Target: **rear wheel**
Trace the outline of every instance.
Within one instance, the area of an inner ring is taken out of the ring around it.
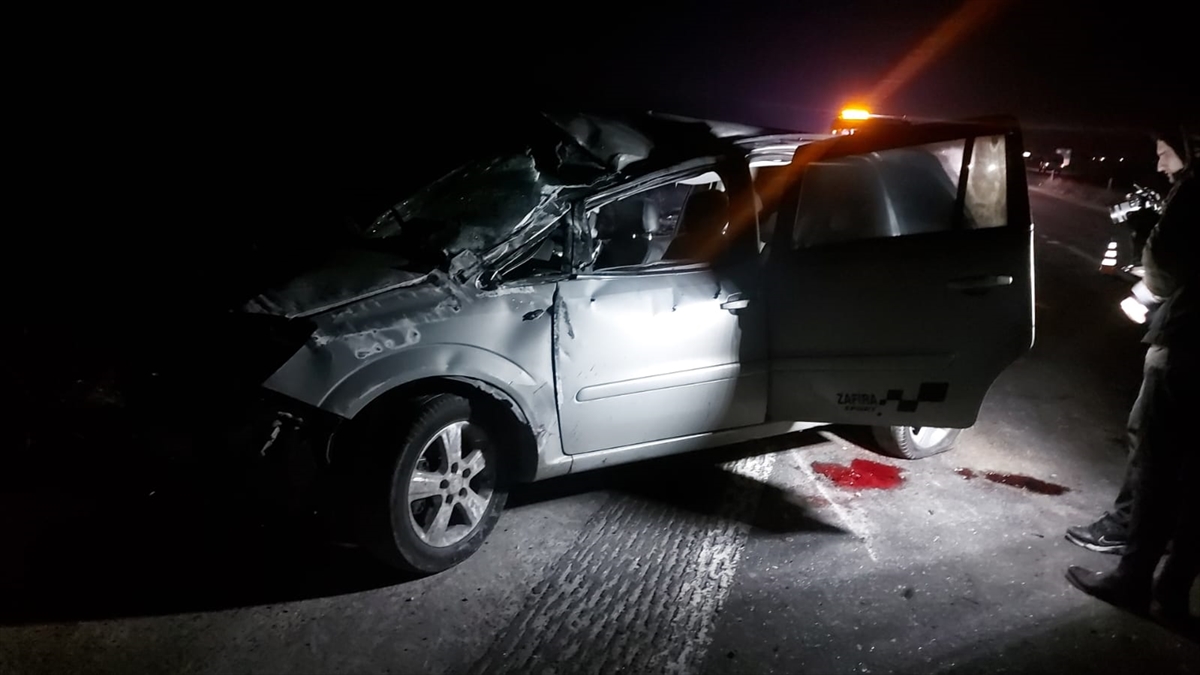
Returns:
[[[374,414],[360,431],[365,471],[359,473],[364,499],[359,518],[362,544],[386,562],[403,570],[426,574],[440,572],[459,563],[477,551],[496,524],[507,496],[504,457],[496,443],[495,424],[476,412],[466,398],[442,394],[419,402],[411,417]]]
[[[905,459],[918,459],[945,452],[951,449],[962,430],[953,428],[898,426],[876,426],[871,429],[881,452],[890,456]]]

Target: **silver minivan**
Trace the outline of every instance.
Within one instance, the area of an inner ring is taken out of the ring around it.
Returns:
[[[864,425],[885,430],[898,454],[913,457],[946,448],[958,429],[973,425],[987,390],[1002,371],[1033,344],[1032,235],[1019,129],[1011,122],[895,124],[832,138],[648,114],[639,116],[546,115],[526,151],[475,159],[397,203],[364,231],[361,245],[330,253],[328,262],[256,297],[244,309],[278,323],[290,337],[287,359],[264,381],[289,421],[311,414],[338,422],[319,445],[322,467],[349,477],[362,544],[393,565],[426,574],[446,569],[475,552],[496,523],[511,485],[834,423]]]

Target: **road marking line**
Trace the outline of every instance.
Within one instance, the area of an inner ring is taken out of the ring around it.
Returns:
[[[858,539],[863,543],[870,558],[873,562],[878,562],[879,558],[872,544],[870,531],[867,521],[863,517],[838,503],[833,492],[826,488],[823,483],[812,470],[809,464],[800,457],[799,450],[792,450],[793,456],[802,459],[794,464],[802,472],[809,482],[820,494],[830,506],[846,528]]]
[[[722,479],[716,513],[699,513],[659,502],[630,496],[615,497],[588,522],[575,544],[548,568],[508,627],[500,632],[487,652],[470,670],[475,673],[585,672],[649,671],[688,674],[701,670],[714,636],[716,618],[730,592],[766,479],[770,476],[779,452],[740,459],[720,467],[737,477]]]
[[[1095,204],[1077,198],[1061,195],[1037,186],[1029,186],[1028,190],[1044,196],[1050,197],[1073,205],[1078,207],[1087,209],[1106,214],[1109,214],[1109,207]]]
[[[729,594],[750,529],[749,521],[756,511],[764,482],[771,476],[778,452],[739,460],[721,465],[725,470],[754,482],[756,487],[740,493],[727,490],[721,509],[722,515],[733,518],[733,538],[706,537],[702,544],[700,560],[709,560],[707,579],[716,581],[715,592],[693,594],[690,607],[693,616],[700,619],[695,639],[685,642],[684,651],[674,661],[667,664],[666,673],[692,673],[700,670],[712,642],[715,619]]]
[[[1086,252],[1070,244],[1054,240],[1046,240],[1048,244],[1053,245],[1065,250],[1086,261],[1095,265],[1099,257],[1097,256]]]
[[[1095,255],[1086,252],[1073,245],[1054,239],[1050,238],[1040,233],[1036,236],[1047,244],[1056,246],[1065,250],[1089,262],[1094,264],[1097,259]]]

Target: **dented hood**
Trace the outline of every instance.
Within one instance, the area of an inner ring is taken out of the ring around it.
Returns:
[[[411,265],[398,255],[363,249],[346,248],[337,251],[323,264],[270,289],[251,299],[244,307],[246,312],[275,315],[290,318],[309,316],[391,290],[421,284],[429,275],[429,271],[411,270]]]

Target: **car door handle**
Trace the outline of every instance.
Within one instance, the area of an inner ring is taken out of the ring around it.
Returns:
[[[950,289],[967,291],[978,290],[1001,286],[1007,286],[1013,284],[1013,277],[1006,275],[982,275],[978,276],[966,277],[949,281],[947,285]]]
[[[741,296],[740,294],[732,294],[725,302],[721,303],[720,307],[731,312],[736,310],[745,309],[749,304],[750,300]]]

